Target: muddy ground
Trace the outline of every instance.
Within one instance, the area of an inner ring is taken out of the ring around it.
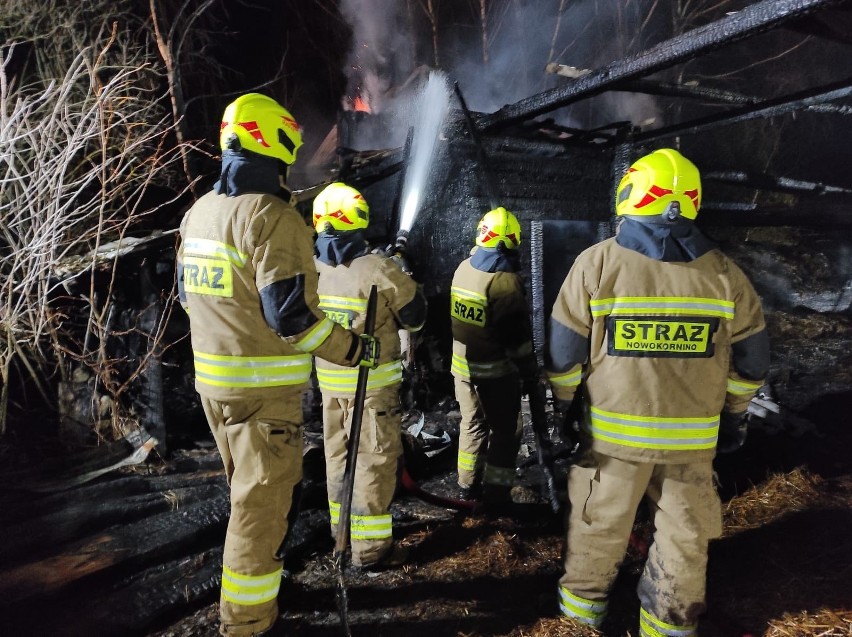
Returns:
[[[716,459],[719,487],[725,506],[725,535],[711,544],[708,578],[708,612],[699,630],[705,637],[852,635],[852,475],[850,395],[824,399],[814,409],[753,427],[747,445],[740,452]],[[491,516],[436,507],[401,491],[393,506],[397,540],[411,548],[411,562],[400,569],[368,575],[348,569],[344,575],[349,595],[349,619],[353,635],[425,637],[511,637],[584,636],[598,634],[558,617],[556,591],[563,540],[563,518],[552,514],[539,493],[540,476],[525,440],[514,497],[517,504],[511,513]],[[299,523],[300,542],[292,547],[286,565],[292,575],[281,591],[282,623],[287,635],[342,636],[335,600],[335,578],[320,481],[307,490]],[[642,541],[651,541],[651,530],[640,511],[635,529],[638,541],[631,544],[613,589],[604,635],[637,636],[638,601],[634,590],[643,564]],[[214,590],[207,602],[147,633],[147,637],[211,637],[218,633]],[[425,490],[448,494],[453,482],[454,447],[450,446],[417,468]],[[454,433],[458,413],[430,414],[432,428]],[[557,447],[559,480],[562,490],[568,462],[566,449]],[[318,469],[307,455],[306,475]]]

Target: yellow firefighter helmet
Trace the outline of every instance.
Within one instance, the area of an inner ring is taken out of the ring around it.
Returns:
[[[249,93],[241,96],[226,107],[220,127],[220,146],[222,150],[231,149],[241,149],[277,159],[289,165],[295,162],[298,149],[303,144],[301,128],[291,114],[274,99],[258,93]]]
[[[634,162],[622,179],[617,189],[616,215],[658,216],[671,212],[672,219],[678,215],[673,209],[673,204],[677,205],[680,216],[695,220],[700,206],[702,190],[699,170],[695,165],[676,150],[664,147],[651,153]]]
[[[349,231],[367,228],[369,221],[369,206],[360,192],[352,187],[340,182],[334,182],[322,190],[315,198],[313,204],[313,226],[319,232],[327,230],[329,226],[338,231]]]
[[[476,245],[488,248],[494,248],[501,244],[510,249],[515,249],[520,245],[521,237],[521,227],[515,215],[503,207],[497,207],[484,215],[478,225],[477,230]]]

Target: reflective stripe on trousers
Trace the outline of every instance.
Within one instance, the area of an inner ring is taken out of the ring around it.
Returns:
[[[392,537],[392,516],[388,513],[379,515],[351,515],[350,520],[350,537],[354,540],[384,540]],[[340,516],[341,503],[329,501],[330,522],[334,526],[338,525]]]
[[[458,454],[457,467],[459,470],[466,471],[475,471],[479,454],[466,452],[459,450]]]
[[[508,359],[503,359],[495,361],[481,362],[471,362],[461,355],[453,353],[451,363],[451,371],[454,375],[463,377],[469,379],[472,377],[484,379],[505,377],[514,373],[516,369],[513,363]]]
[[[670,624],[662,621],[656,618],[643,608],[640,611],[640,637],[691,637],[696,635],[696,626],[679,626]]]
[[[573,594],[563,586],[559,586],[559,602],[560,610],[564,616],[574,619],[584,624],[599,627],[603,621],[607,610],[607,601],[598,601],[588,600]]]
[[[257,576],[242,574],[223,566],[221,592],[223,600],[242,606],[252,606],[274,600],[277,596],[280,588],[283,568],[278,569],[268,574]]]

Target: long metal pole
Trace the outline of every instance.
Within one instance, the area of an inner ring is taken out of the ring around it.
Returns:
[[[345,553],[349,542],[349,531],[351,515],[351,509],[362,419],[366,394],[369,368],[361,365],[358,371],[357,383],[353,409],[353,414],[347,446],[347,454],[344,472],[343,489],[333,557],[333,562],[337,575],[336,601],[342,626],[347,637],[351,637],[351,631],[348,621],[348,596],[343,573]],[[364,333],[372,336],[375,329],[377,302],[377,286],[373,285],[370,291],[366,312]]]

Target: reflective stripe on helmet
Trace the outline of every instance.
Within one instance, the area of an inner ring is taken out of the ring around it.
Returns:
[[[521,244],[521,227],[515,215],[503,207],[497,207],[484,215],[478,224],[477,231],[476,245],[488,248],[494,248],[502,243],[506,248],[515,249]]]
[[[301,127],[287,110],[272,98],[258,93],[249,93],[236,98],[225,110],[220,127],[220,147],[223,151],[240,149],[277,159],[289,165],[295,162],[297,152],[303,143]]]
[[[356,189],[341,182],[333,182],[326,187],[313,199],[313,226],[319,232],[326,231],[329,226],[334,230],[343,231],[349,231],[367,228],[369,224],[369,206],[361,193]]]
[[[633,215],[641,217],[658,216],[667,212],[674,203],[679,207],[679,214],[688,219],[695,219],[700,207],[702,190],[699,170],[691,161],[674,149],[663,148],[642,157],[632,164],[619,183],[616,196],[616,215]]]
[[[217,355],[193,351],[196,379],[199,383],[221,387],[266,387],[304,384],[308,382],[312,367],[311,356],[304,354],[285,356],[243,356]]]

